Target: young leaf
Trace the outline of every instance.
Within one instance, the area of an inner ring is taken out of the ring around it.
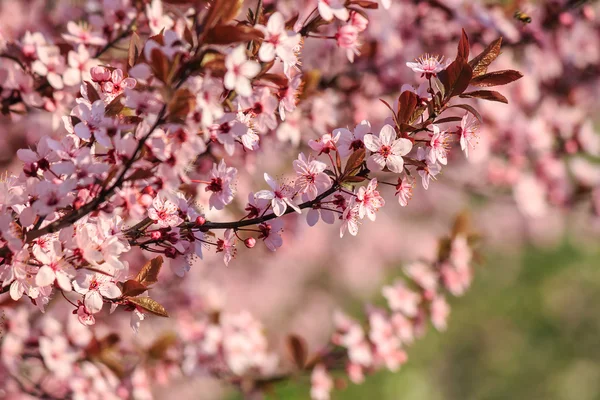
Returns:
[[[378,9],[378,3],[374,1],[362,0],[354,0],[350,2],[350,4],[355,5],[356,5],[365,9]]]
[[[446,94],[446,98],[450,98],[464,92],[468,87],[472,77],[472,70],[468,63],[462,58],[458,58],[450,64],[446,69],[437,75],[444,86]]]
[[[124,93],[121,93],[111,101],[107,107],[106,106],[105,115],[108,116],[113,117],[117,115],[123,110],[124,106],[123,101],[124,97]]]
[[[145,292],[148,288],[136,280],[128,280],[124,282],[122,290],[122,295],[126,297],[134,297],[139,295]]]
[[[224,45],[239,42],[245,42],[264,38],[264,34],[259,30],[246,25],[217,25],[208,32],[206,39],[206,43]]]
[[[398,122],[401,124],[409,122],[418,104],[418,98],[416,94],[412,92],[407,90],[402,93],[399,98],[398,113]]]
[[[486,90],[477,90],[479,91],[466,92],[458,97],[465,98],[477,98],[485,100],[494,101],[503,103],[508,104],[508,100],[501,94],[499,92]]]
[[[461,39],[460,40],[458,46],[457,58],[462,58],[467,61],[469,54],[469,42],[468,38],[464,29],[462,29]]]
[[[90,102],[90,103],[94,103],[95,101],[100,100],[100,97],[97,91],[91,82],[87,81],[85,81],[86,94]]]
[[[363,148],[361,148],[356,150],[350,155],[346,164],[344,172],[344,176],[350,175],[353,171],[360,167],[363,162],[365,158],[366,150]]]
[[[471,84],[475,86],[484,87],[503,85],[510,83],[519,79],[523,76],[520,72],[513,70],[502,70],[488,73],[478,76],[472,79]]]
[[[500,53],[502,38],[499,38],[493,42],[485,49],[478,55],[469,62],[469,64],[473,70],[473,76],[476,77],[485,74],[489,65],[497,58]]]
[[[158,282],[158,275],[162,266],[163,262],[163,256],[157,256],[146,263],[139,272],[134,280],[146,286]]]
[[[148,297],[128,297],[126,300],[145,310],[156,315],[164,317],[169,317],[168,313],[163,306],[154,300]]]
[[[169,61],[165,54],[163,54],[161,50],[157,48],[154,48],[151,53],[151,65],[154,72],[157,78],[163,82],[168,84],[169,68]]]
[[[141,39],[137,33],[133,32],[131,36],[128,53],[128,65],[130,68],[136,65],[137,61],[142,50],[143,46]]]
[[[308,355],[308,351],[306,341],[301,337],[297,335],[292,334],[286,337],[286,345],[291,358],[295,364],[298,369],[303,369],[306,364],[307,359]]]

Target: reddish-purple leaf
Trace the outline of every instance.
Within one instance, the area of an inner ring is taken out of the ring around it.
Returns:
[[[411,91],[406,90],[402,93],[399,98],[398,113],[398,122],[401,124],[409,122],[418,104],[418,96]]]
[[[134,297],[139,295],[143,293],[147,290],[147,287],[141,283],[136,280],[128,280],[124,282],[122,290],[122,294],[123,296]]]
[[[247,42],[264,38],[264,34],[259,30],[250,26],[244,25],[217,25],[209,31],[206,37],[206,43],[223,45],[240,42]]]
[[[287,348],[291,358],[298,369],[303,369],[306,364],[307,359],[308,355],[308,348],[305,340],[301,337],[295,334],[291,334],[286,338],[286,342]]]
[[[438,77],[443,84],[445,89],[447,99],[460,94],[466,90],[472,77],[472,70],[464,58],[457,58],[443,71],[438,74]]]
[[[139,282],[144,285],[150,285],[156,283],[158,280],[158,275],[162,266],[163,262],[162,256],[158,256],[148,261],[146,264],[145,264],[137,275],[135,279],[138,283]]]
[[[462,29],[461,39],[460,40],[458,46],[457,58],[462,58],[467,61],[469,54],[469,42],[468,37],[464,29]]]
[[[130,68],[136,65],[138,58],[141,53],[143,48],[143,44],[139,35],[135,32],[133,32],[130,41],[128,53],[128,67]]]
[[[475,86],[482,87],[488,87],[493,86],[504,85],[510,83],[519,79],[523,76],[520,72],[513,70],[502,70],[488,73],[478,76],[472,79],[471,84]]]
[[[352,153],[349,157],[345,167],[344,174],[345,176],[350,175],[354,171],[361,166],[365,158],[366,152],[364,148],[359,148]]]
[[[473,70],[473,76],[476,77],[485,74],[489,65],[497,58],[500,53],[502,38],[499,38],[493,42],[485,49],[478,55],[469,62],[469,64]]]
[[[501,94],[499,92],[486,90],[477,90],[479,91],[466,92],[458,97],[465,98],[477,98],[485,100],[494,101],[503,103],[508,104],[508,100]]]
[[[90,103],[94,103],[95,101],[100,100],[100,97],[97,91],[91,82],[87,81],[85,81],[85,85],[87,97],[90,102]]]

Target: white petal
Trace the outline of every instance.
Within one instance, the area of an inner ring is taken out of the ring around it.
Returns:
[[[42,266],[37,273],[35,281],[36,285],[41,287],[50,285],[54,282],[55,278],[55,274],[53,270],[53,269],[48,266]]]

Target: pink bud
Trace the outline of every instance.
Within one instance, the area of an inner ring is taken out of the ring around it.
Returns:
[[[98,82],[103,82],[111,79],[111,74],[109,70],[105,67],[99,66],[98,66],[91,68],[90,73],[93,81]]]
[[[177,255],[178,253],[176,249],[172,247],[169,247],[165,249],[165,255],[166,257],[174,259]]]
[[[244,240],[244,243],[247,248],[253,248],[256,244],[256,239],[252,237],[251,237]]]
[[[337,40],[337,43],[340,48],[353,48],[357,45],[358,35],[359,30],[356,28],[358,27],[348,24],[339,28],[339,29],[335,36]]]
[[[357,28],[360,32],[364,31],[367,27],[369,21],[364,16],[357,12],[352,12],[350,15],[350,21],[351,25]]]
[[[152,240],[158,240],[162,237],[162,233],[159,231],[154,231],[153,233],[152,231],[150,236]]]
[[[201,226],[205,224],[206,222],[206,220],[204,216],[198,216],[195,221],[196,225]]]

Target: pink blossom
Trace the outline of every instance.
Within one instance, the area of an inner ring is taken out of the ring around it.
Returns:
[[[295,64],[296,58],[294,51],[299,44],[301,36],[297,33],[292,31],[286,31],[285,26],[285,21],[281,13],[275,11],[270,17],[267,23],[266,27],[260,25],[256,27],[264,33],[264,38],[259,50],[258,57],[263,62],[270,62],[277,56],[283,61],[291,64]]]
[[[406,207],[408,205],[408,201],[412,198],[413,193],[414,181],[406,176],[398,179],[398,183],[396,186],[396,190],[395,195],[397,195],[399,203],[402,207]]]
[[[438,161],[443,165],[447,165],[447,153],[449,149],[449,143],[448,143],[450,139],[447,131],[441,131],[437,125],[433,125],[433,134],[429,144],[431,147],[428,154],[430,164],[434,164]]]
[[[87,309],[91,314],[95,314],[101,311],[104,302],[103,297],[109,299],[114,299],[121,296],[121,291],[114,282],[112,282],[109,276],[103,274],[90,271],[83,270],[82,269],[73,283],[74,290],[78,293],[84,295],[84,299],[83,303]]]
[[[71,281],[75,275],[75,270],[64,258],[63,250],[60,241],[54,240],[50,246],[44,251],[37,245],[33,247],[33,252],[37,260],[43,263],[36,275],[35,280],[36,285],[41,286],[46,286],[51,285],[56,281],[59,287],[64,291],[71,291]]]
[[[173,20],[167,15],[163,11],[162,0],[152,0],[152,2],[146,5],[146,14],[148,19],[148,23],[153,34],[159,34],[163,29],[167,29],[171,28],[173,24]]]
[[[229,263],[235,255],[237,250],[235,247],[236,241],[237,241],[235,233],[232,229],[227,229],[224,233],[223,239],[218,239],[217,244],[217,252],[224,252],[223,257],[225,265],[228,265]]]
[[[346,208],[343,212],[342,217],[342,224],[340,228],[340,239],[344,234],[347,230],[351,235],[356,236],[358,232],[359,218],[359,205],[352,200],[350,204]]]
[[[443,70],[450,64],[451,60],[444,61],[442,57],[433,55],[425,54],[416,60],[416,62],[408,62],[405,64],[415,72],[419,72],[428,79],[433,76],[434,77]]]
[[[210,208],[214,208],[218,210],[223,210],[224,206],[230,203],[233,199],[233,191],[231,187],[237,176],[237,170],[232,167],[227,167],[223,159],[221,160],[218,165],[214,163],[211,171],[210,182],[204,190],[212,192],[209,201]]]
[[[344,3],[340,0],[318,0],[318,11],[322,18],[326,21],[331,21],[335,17],[343,21],[348,20],[349,16],[349,11],[345,8]]]
[[[260,65],[254,61],[248,60],[246,54],[246,46],[240,45],[233,50],[225,59],[225,66],[227,70],[224,79],[224,84],[225,88],[236,91],[241,96],[250,96],[252,93],[251,79],[255,77],[260,71]]]
[[[392,172],[399,173],[403,171],[404,162],[402,156],[408,154],[412,148],[412,142],[404,138],[396,139],[396,133],[394,129],[391,125],[385,125],[381,130],[379,136],[368,134],[364,136],[364,142],[367,149],[373,152],[367,161],[367,166],[370,170],[379,171],[386,167]]]
[[[353,63],[355,55],[360,55],[360,52],[358,50],[359,45],[358,38],[359,29],[355,26],[351,24],[347,24],[342,26],[341,26],[335,36],[337,41],[337,45],[341,48],[346,49],[346,55],[349,61]]]
[[[386,204],[385,202],[376,189],[377,187],[377,179],[372,178],[367,187],[361,186],[356,195],[356,203],[358,204],[359,216],[362,220],[366,215],[371,221],[375,221],[377,211]]]
[[[371,132],[371,125],[368,121],[364,120],[357,124],[352,133],[350,130],[343,128],[335,129],[333,132],[334,135],[340,134],[339,139],[337,142],[337,149],[341,157],[346,157],[358,149],[365,147],[363,141],[365,135]]]
[[[70,20],[67,24],[67,29],[68,33],[61,36],[68,41],[77,44],[81,44],[91,46],[102,46],[106,44],[106,39],[100,33],[91,31],[91,26],[82,24],[78,24]]]
[[[324,191],[331,185],[331,180],[328,175],[324,172],[327,167],[325,163],[315,160],[311,160],[307,159],[304,153],[300,153],[297,160],[294,160],[293,165],[297,175],[295,183],[298,193],[303,195],[307,200],[312,200],[316,198],[319,193]]]
[[[437,296],[431,303],[430,314],[431,312],[431,320],[434,326],[437,330],[442,331],[446,330],[447,326],[447,321],[450,311],[450,307],[443,296]]]
[[[157,195],[152,202],[152,207],[148,209],[148,215],[160,228],[174,227],[182,223],[183,221],[179,215],[179,210],[177,206],[167,199],[164,199]]]
[[[322,364],[318,364],[318,365],[314,367],[311,376],[311,386],[310,395],[312,400],[330,400],[330,394],[334,386],[333,380],[329,374],[326,369]]]
[[[431,163],[425,149],[420,146],[417,150],[417,159],[426,162],[426,167],[422,168],[418,168],[418,172],[422,179],[423,188],[427,190],[431,179],[437,179],[435,178],[441,171],[441,165],[436,162],[435,163]]]
[[[329,154],[332,150],[336,150],[336,144],[340,138],[341,132],[337,131],[336,133],[334,130],[333,134],[324,134],[320,139],[316,140],[310,140],[308,144],[313,150],[318,152],[318,155],[325,154]]]
[[[469,147],[474,148],[474,143],[472,141],[477,139],[476,133],[479,127],[478,121],[469,113],[466,113],[463,117],[461,121],[461,126],[459,127],[460,141],[460,145],[462,150],[467,158],[468,156]]]
[[[418,294],[407,288],[403,280],[397,280],[393,286],[385,286],[382,290],[383,296],[387,299],[389,306],[392,311],[398,311],[408,317],[412,317],[416,316],[418,312],[418,308],[421,298]]]
[[[280,216],[286,212],[288,206],[298,213],[302,213],[299,207],[294,203],[292,199],[295,195],[295,193],[292,187],[286,184],[281,184],[272,178],[268,173],[264,173],[264,178],[265,180],[271,188],[271,190],[261,190],[254,195],[258,199],[271,200],[271,206],[275,215]]]
[[[350,22],[353,26],[357,28],[359,32],[365,31],[367,28],[369,22],[367,18],[364,17],[361,13],[354,11],[353,10],[350,14]]]
[[[281,233],[283,230],[283,221],[280,219],[272,219],[274,220],[267,221],[259,225],[258,228],[260,232],[259,239],[262,239],[268,249],[272,251],[276,251],[284,243],[281,237]]]

